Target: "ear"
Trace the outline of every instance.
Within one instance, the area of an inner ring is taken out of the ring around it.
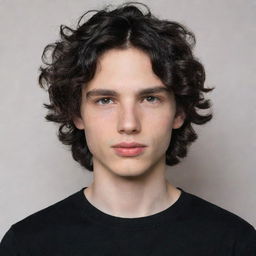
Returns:
[[[77,129],[83,130],[84,128],[84,124],[82,119],[78,117],[74,117],[76,118],[73,118],[73,122]]]
[[[184,112],[182,112],[178,114],[177,113],[174,119],[172,128],[175,129],[176,129],[180,128],[183,124],[185,120],[185,116]]]

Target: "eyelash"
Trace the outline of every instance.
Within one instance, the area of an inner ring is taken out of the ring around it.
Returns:
[[[101,98],[95,101],[96,104],[103,105],[109,105],[107,104],[99,104],[100,101],[104,99],[108,99],[109,100],[114,98],[108,97],[103,97],[105,98]],[[146,98],[150,98],[148,97],[154,98],[158,100],[158,102],[161,102],[161,99],[159,97],[148,95],[150,96],[143,97]]]

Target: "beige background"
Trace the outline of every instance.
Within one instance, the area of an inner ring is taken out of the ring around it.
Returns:
[[[212,121],[202,127],[194,126],[199,133],[199,138],[191,147],[187,158],[178,166],[169,168],[169,177],[170,182],[240,216],[256,227],[256,175],[255,171],[256,133],[256,89],[255,85],[256,71],[255,67],[256,53],[256,0],[219,0],[215,1],[205,0],[142,1],[149,5],[153,13],[159,17],[178,21],[189,27],[195,34],[197,38],[196,54],[205,66],[207,74],[206,86],[217,88],[206,96],[212,100],[214,117]],[[0,101],[0,132],[0,239],[11,225],[33,213],[54,203],[90,184],[92,180],[92,174],[82,168],[73,160],[68,149],[56,139],[57,126],[44,120],[45,110],[42,106],[43,102],[47,102],[47,95],[37,84],[38,68],[41,63],[40,58],[45,45],[57,39],[59,24],[74,25],[81,14],[89,9],[101,8],[108,1],[78,0],[0,0]],[[124,1],[110,1],[114,4]]]

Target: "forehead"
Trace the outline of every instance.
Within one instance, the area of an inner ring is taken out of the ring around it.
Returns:
[[[129,60],[135,63],[139,61],[141,65],[142,64],[151,66],[151,63],[149,55],[144,51],[136,47],[130,46],[131,47],[123,48],[114,48],[107,50],[100,55],[97,61],[103,65],[107,65],[111,63],[119,62],[120,64],[124,64],[128,62]]]
[[[141,50],[136,48],[128,48],[126,49],[111,49],[104,53],[98,60],[96,72],[92,80],[85,86],[85,91],[90,91],[86,96],[108,95],[113,96],[117,96],[123,93],[128,93],[132,90],[135,94],[160,93],[165,93],[170,92],[170,88],[166,87],[158,76],[153,72],[150,57]]]

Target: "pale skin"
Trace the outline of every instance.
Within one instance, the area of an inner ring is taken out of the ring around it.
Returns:
[[[165,210],[178,200],[181,192],[166,179],[166,173],[165,154],[171,139],[172,129],[177,129],[181,127],[184,121],[184,115],[176,113],[176,102],[173,94],[165,91],[141,96],[137,92],[142,89],[156,87],[166,87],[162,82],[153,72],[149,56],[138,49],[132,47],[125,49],[111,49],[104,53],[99,60],[95,77],[82,89],[81,118],[75,118],[74,123],[78,129],[84,130],[87,143],[93,158],[93,183],[84,190],[84,194],[90,203],[103,212],[113,216],[131,218],[149,216]],[[118,156],[111,146],[121,142],[138,142],[147,146],[142,154],[134,157]],[[112,96],[101,95],[86,97],[86,93],[95,89],[105,89],[117,91],[118,95]]]

